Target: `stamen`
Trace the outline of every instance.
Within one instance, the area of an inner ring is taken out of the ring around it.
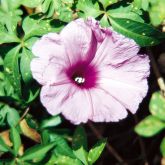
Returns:
[[[75,77],[74,80],[77,84],[83,84],[85,82],[85,78],[81,77]]]

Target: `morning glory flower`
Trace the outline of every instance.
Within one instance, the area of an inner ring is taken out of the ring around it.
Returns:
[[[52,115],[62,114],[66,119],[70,120],[73,124],[85,123],[89,120],[96,122],[116,122],[126,117],[128,113],[127,110],[134,114],[137,110],[141,101],[145,96],[148,89],[147,78],[149,75],[149,60],[147,55],[139,54],[139,47],[134,40],[125,37],[109,28],[102,28],[99,24],[99,22],[92,18],[88,18],[87,20],[81,19],[74,20],[64,27],[60,34],[54,33],[49,33],[45,35],[34,44],[32,48],[32,51],[35,56],[31,63],[31,69],[34,80],[35,78],[42,86],[40,96],[41,102],[48,112]]]

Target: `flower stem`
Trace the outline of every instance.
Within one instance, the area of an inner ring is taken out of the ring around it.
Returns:
[[[22,121],[29,111],[30,109],[28,106],[25,111],[21,117],[19,121],[20,123]]]
[[[148,48],[147,51],[150,57],[151,63],[151,65],[153,69],[155,75],[157,79],[157,82],[161,91],[164,97],[165,95],[165,85],[164,80],[160,72],[159,71],[158,67],[152,52],[151,49]]]
[[[117,159],[115,160],[119,160],[117,161],[123,164],[123,165],[127,165],[127,163],[125,163],[125,162],[122,158],[112,146],[107,142],[106,147],[109,153],[112,155]],[[92,131],[96,136],[98,139],[102,139],[103,137],[93,124],[94,123],[89,122],[88,125]]]
[[[26,116],[30,109],[31,108],[27,107],[24,112],[20,119],[19,120],[15,125],[15,128],[19,123],[20,125],[20,123],[24,118]]]
[[[144,157],[144,161],[145,161],[144,165],[149,165],[147,158],[146,151],[143,140],[142,139],[138,134],[137,137],[138,135],[139,144],[141,151],[142,156]],[[136,114],[134,117],[135,123],[137,125],[139,121],[138,122],[138,118]]]

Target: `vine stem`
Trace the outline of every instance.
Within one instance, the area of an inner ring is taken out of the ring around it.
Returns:
[[[149,165],[146,154],[146,151],[144,143],[142,138],[138,135],[139,144],[140,146],[141,152],[144,157],[145,160],[144,165]],[[134,117],[135,123],[137,125],[139,121],[138,122],[138,118],[136,114]]]
[[[160,72],[159,71],[158,67],[152,52],[151,49],[148,48],[147,51],[150,57],[151,63],[151,65],[153,69],[155,75],[157,79],[157,82],[161,91],[164,97],[165,95],[165,85],[164,80]]]
[[[20,123],[24,118],[26,116],[30,109],[28,106],[25,111],[21,117],[18,123]]]
[[[116,160],[124,165],[127,165],[125,162],[115,149],[107,142],[106,147],[109,153],[113,155],[116,159]],[[89,122],[88,125],[92,131],[96,136],[98,139],[102,139],[103,137],[93,124],[92,122]]]

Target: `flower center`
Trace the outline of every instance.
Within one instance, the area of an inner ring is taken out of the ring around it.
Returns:
[[[97,76],[98,72],[97,74],[96,69],[95,67],[83,62],[79,62],[81,63],[78,63],[71,67],[66,70],[66,73],[69,79],[76,85],[81,88],[85,88],[87,89],[92,88],[96,86]]]
[[[74,78],[74,81],[79,85],[83,84],[85,82],[85,78],[83,77],[78,76]]]

